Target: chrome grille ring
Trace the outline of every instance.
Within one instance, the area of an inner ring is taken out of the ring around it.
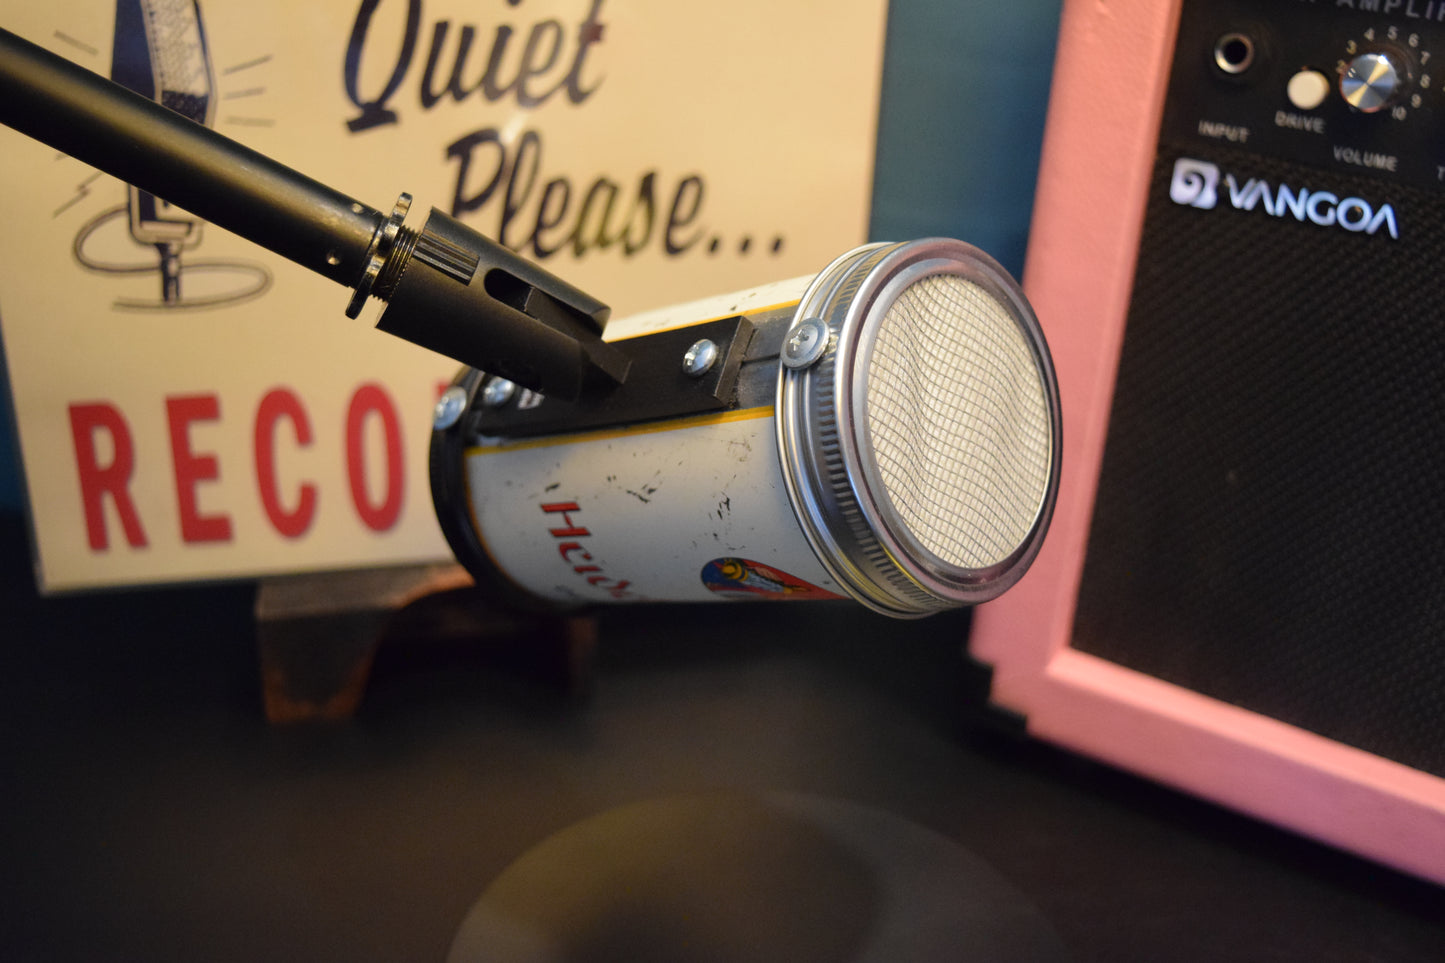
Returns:
[[[795,320],[822,319],[830,333],[829,347],[811,367],[780,367],[777,419],[783,475],[795,513],[816,554],[832,575],[861,602],[891,615],[916,616],[994,598],[1021,578],[1039,549],[1057,494],[1060,455],[1058,390],[1051,361],[1039,324],[1016,282],[989,256],[958,240],[932,239],[862,247],[838,259],[815,278],[799,305]]]

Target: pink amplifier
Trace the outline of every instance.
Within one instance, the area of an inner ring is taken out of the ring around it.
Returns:
[[[1445,883],[1445,358],[1445,271],[1445,4],[1344,5],[1228,0],[1066,0],[1024,285],[1054,351],[1064,416],[1062,485],[1051,532],[1033,568],[1012,592],[977,610],[969,651],[993,668],[992,701],[1026,718],[1030,734],[1433,881]]]

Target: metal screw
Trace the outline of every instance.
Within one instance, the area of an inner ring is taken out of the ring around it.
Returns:
[[[782,351],[782,363],[787,367],[794,369],[806,368],[817,362],[827,350],[831,335],[828,327],[820,318],[807,318],[802,320],[791,329],[785,339]]]
[[[500,408],[507,404],[516,393],[517,385],[512,381],[498,377],[493,377],[485,385],[482,390],[482,401],[489,408]]]
[[[458,422],[465,409],[467,401],[465,389],[457,385],[452,385],[442,394],[435,406],[433,424],[435,430],[441,431],[449,429]]]
[[[684,355],[683,363],[684,371],[692,377],[699,377],[708,371],[716,362],[719,351],[718,346],[711,340],[703,339],[694,343]]]

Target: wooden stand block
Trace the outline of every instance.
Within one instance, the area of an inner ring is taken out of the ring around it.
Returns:
[[[355,714],[365,691],[376,652],[382,638],[404,620],[406,636],[516,640],[517,644],[544,644],[561,656],[557,674],[569,694],[580,694],[590,685],[597,635],[595,618],[571,616],[525,616],[491,606],[474,587],[469,573],[455,563],[285,576],[261,581],[255,611],[265,713],[272,724],[347,720]],[[398,617],[415,602],[443,596],[446,602],[423,617],[406,620]]]

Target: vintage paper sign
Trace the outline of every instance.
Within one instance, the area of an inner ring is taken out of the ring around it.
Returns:
[[[11,5],[0,26],[159,101],[368,205],[388,212],[400,192],[412,193],[415,224],[435,205],[613,306],[613,316],[816,271],[865,237],[886,5],[885,0],[742,0],[719,7],[652,0],[343,0],[60,0],[46,5]],[[433,401],[459,365],[372,329],[379,304],[353,322],[343,316],[350,291],[8,129],[0,128],[1,324],[43,589],[55,590],[425,561],[448,556],[430,507],[426,454]]]

